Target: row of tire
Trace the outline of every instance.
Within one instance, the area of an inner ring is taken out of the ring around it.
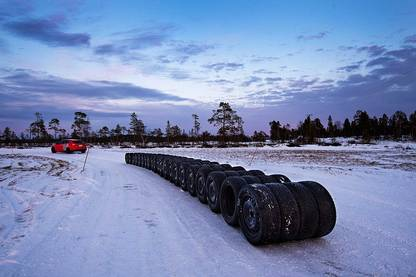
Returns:
[[[143,153],[126,153],[125,158],[126,163],[149,169],[171,182],[194,197],[198,198],[201,203],[207,204],[214,213],[221,213],[226,223],[232,226],[240,226],[243,233],[249,242],[255,245],[320,237],[327,235],[333,230],[336,220],[336,211],[334,202],[328,191],[320,183],[309,181],[293,182],[287,177],[280,174],[266,175],[260,170],[246,170],[240,166],[233,166],[209,161],[170,155]]]

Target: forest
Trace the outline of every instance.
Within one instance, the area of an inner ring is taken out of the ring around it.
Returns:
[[[365,111],[358,109],[351,118],[346,118],[342,121],[334,120],[330,114],[326,120],[308,115],[294,127],[275,119],[269,122],[269,131],[257,130],[251,135],[244,133],[244,121],[228,102],[221,102],[216,110],[212,110],[212,115],[207,122],[217,128],[217,132],[213,134],[207,131],[201,131],[199,114],[191,114],[192,130],[186,130],[168,120],[164,128],[157,128],[151,129],[147,128],[144,121],[134,112],[130,115],[129,126],[124,126],[117,124],[113,128],[103,126],[97,130],[92,130],[90,121],[87,114],[81,111],[75,112],[73,122],[69,131],[63,128],[59,119],[55,118],[46,121],[40,112],[35,112],[35,118],[24,132],[17,135],[12,128],[7,127],[0,131],[0,140],[1,144],[49,143],[58,141],[67,138],[78,138],[90,143],[107,144],[119,144],[128,143],[143,147],[150,143],[155,143],[159,146],[186,143],[199,144],[197,143],[218,142],[218,146],[233,145],[243,142],[264,142],[281,143],[290,142],[300,144],[310,144],[319,143],[321,138],[351,137],[359,138],[361,143],[368,143],[375,139],[416,140],[416,111],[408,115],[402,111],[397,111],[391,115],[384,114],[380,117],[370,115]]]

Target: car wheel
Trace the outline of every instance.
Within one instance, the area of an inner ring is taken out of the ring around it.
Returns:
[[[69,154],[73,152],[68,148],[66,148],[65,152]]]
[[[271,243],[279,240],[281,227],[279,204],[270,189],[266,186],[262,184],[251,184],[243,187],[240,191],[238,197],[238,218],[241,229],[244,235],[251,244],[256,245]]]
[[[56,149],[53,147],[51,147],[51,151],[52,153],[56,153]]]

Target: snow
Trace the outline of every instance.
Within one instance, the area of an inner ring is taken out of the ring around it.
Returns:
[[[85,172],[81,172],[85,154],[52,154],[48,148],[26,149],[0,149],[0,276],[216,276],[220,275],[255,276],[354,275],[416,275],[416,146],[411,143],[405,144],[390,142],[374,145],[312,146],[292,148],[281,145],[276,147],[217,149],[188,148],[136,149],[91,149]],[[212,213],[205,205],[152,172],[124,163],[124,153],[133,151],[173,154],[208,159],[252,169],[260,169],[268,173],[282,173],[295,181],[312,180],[322,183],[334,198],[337,209],[337,223],[333,232],[323,238],[256,247],[247,242],[239,229],[227,226],[220,215]]]

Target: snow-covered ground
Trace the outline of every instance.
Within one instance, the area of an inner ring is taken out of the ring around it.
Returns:
[[[370,146],[361,145],[334,147],[310,146],[298,148],[279,147],[221,149],[107,149],[91,148],[85,172],[81,172],[84,154],[51,154],[48,148],[30,149],[0,149],[0,276],[272,276],[327,275],[356,276],[363,275],[416,276],[416,144],[384,143]],[[335,201],[337,209],[337,223],[333,232],[324,238],[257,247],[250,246],[238,229],[227,226],[220,215],[213,214],[205,205],[152,172],[124,163],[125,151],[142,151],[198,157],[243,166],[249,169],[260,169],[268,173],[283,173],[294,181],[315,180],[327,187]]]

